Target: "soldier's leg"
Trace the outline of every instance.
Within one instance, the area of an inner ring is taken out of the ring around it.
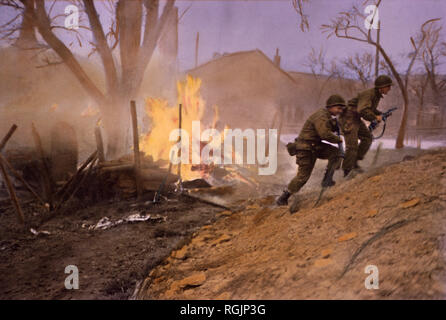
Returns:
[[[311,175],[316,159],[316,158],[312,151],[304,151],[300,150],[296,156],[296,162],[298,165],[298,171],[296,177],[294,177],[288,185],[288,187],[280,196],[276,201],[276,204],[280,206],[287,205],[289,197],[294,193],[298,192],[305,184],[308,180]]]
[[[356,124],[352,124],[348,131],[343,131],[344,138],[346,151],[345,152],[345,156],[342,167],[345,175],[353,169],[356,163],[358,154],[358,127]]]
[[[338,161],[340,156],[339,149],[331,145],[324,143],[322,143],[317,149],[316,156],[320,159],[328,159],[328,163],[326,168],[323,183],[327,178],[330,180],[325,182],[328,183],[328,186],[332,186],[336,183],[332,180],[334,171],[337,169],[335,166]],[[331,176],[327,177],[327,175]]]
[[[360,139],[360,143],[358,147],[357,161],[358,160],[363,160],[371,145],[373,140],[372,134],[371,133],[363,121],[361,121],[359,126],[358,133],[358,138]]]
[[[298,171],[296,176],[291,181],[288,186],[289,193],[295,193],[299,191],[306,183],[310,177],[315,164],[316,158],[312,151],[300,151],[296,156],[296,162],[298,165]]]

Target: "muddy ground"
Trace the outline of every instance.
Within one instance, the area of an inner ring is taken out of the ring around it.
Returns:
[[[40,225],[37,231],[49,231],[49,235],[42,234],[36,235],[19,227],[14,210],[10,208],[0,213],[0,299],[129,299],[134,292],[137,283],[155,266],[186,238],[198,228],[215,220],[215,213],[223,210],[182,197],[174,198],[157,206],[147,205],[142,201],[137,203],[133,200],[119,201],[107,201],[96,204],[80,204]],[[94,225],[105,216],[114,221],[134,213],[150,214],[159,219],[123,224],[104,230],[89,230],[87,226]],[[64,282],[67,275],[64,271],[67,265],[74,265],[78,267],[80,277],[78,290],[65,290]],[[39,223],[38,217],[33,217],[32,208],[26,206],[26,216],[35,224]]]

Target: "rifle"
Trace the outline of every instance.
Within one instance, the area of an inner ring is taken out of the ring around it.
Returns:
[[[345,157],[345,153],[344,149],[343,144],[341,141],[339,144],[338,142],[339,156],[337,160],[338,161],[333,162],[332,166],[327,167],[324,177],[322,181],[322,188],[318,198],[316,202],[313,207],[313,208],[317,206],[322,198],[323,195],[326,189],[332,186],[332,179],[335,171],[340,168],[342,163],[342,159]],[[340,137],[340,133],[339,124],[336,118],[336,133],[338,137]]]
[[[391,116],[394,111],[398,109],[397,107],[393,107],[381,114],[382,118],[383,123],[384,121],[383,129],[381,133],[378,137],[373,137],[374,140],[378,139],[382,137],[385,131],[386,127],[386,121],[389,116]],[[368,128],[370,132],[371,132],[376,129],[379,123],[377,120],[372,120]]]

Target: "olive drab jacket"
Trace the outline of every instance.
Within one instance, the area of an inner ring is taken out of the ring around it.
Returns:
[[[309,148],[313,144],[320,144],[322,139],[331,143],[339,143],[343,140],[332,132],[336,130],[336,121],[332,117],[329,111],[325,108],[321,108],[310,116],[305,123],[296,141],[296,148],[299,150],[304,150]]]
[[[376,116],[382,114],[377,108],[380,100],[382,96],[377,88],[373,88],[366,90],[359,93],[358,96],[350,100],[348,103],[349,106],[357,106],[357,111],[361,117],[368,121],[376,120]]]

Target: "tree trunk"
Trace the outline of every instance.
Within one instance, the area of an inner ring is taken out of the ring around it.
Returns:
[[[120,98],[115,100],[111,104],[105,105],[101,105],[100,109],[101,111],[104,127],[106,139],[106,159],[115,159],[122,156],[128,152],[127,147],[128,130],[130,123],[130,115],[127,108],[125,108],[129,103],[130,99]]]
[[[404,139],[406,131],[408,115],[408,111],[409,103],[406,90],[404,93],[402,91],[404,103],[403,112],[400,125],[398,132],[395,148],[399,149],[404,147]]]
[[[403,114],[401,120],[400,126],[398,132],[395,148],[399,149],[404,147],[404,139],[405,135],[408,116],[408,110],[409,102],[408,98],[407,89],[404,84],[399,74],[396,70],[392,62],[382,47],[378,45],[378,48],[397,82],[403,97],[404,104],[403,107]]]
[[[26,49],[29,48],[35,48],[38,44],[37,39],[35,33],[35,26],[33,22],[34,0],[21,0],[25,8],[23,12],[22,19],[19,36],[16,41],[15,44],[17,47]]]

